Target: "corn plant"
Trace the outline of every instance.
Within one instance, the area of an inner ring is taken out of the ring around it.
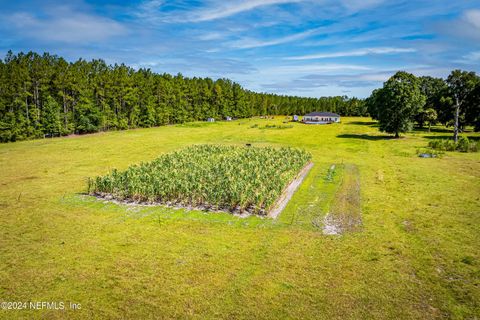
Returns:
[[[307,152],[297,149],[285,147],[281,148],[265,147],[246,147],[215,145],[195,145],[162,156],[150,162],[132,166],[124,171],[113,170],[107,175],[88,180],[88,192],[93,195],[102,196],[110,196],[119,200],[201,207],[224,210],[237,211],[246,211],[259,214],[266,214],[287,185],[310,160],[311,156]]]

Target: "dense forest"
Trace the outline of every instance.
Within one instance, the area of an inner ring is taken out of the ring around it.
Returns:
[[[181,75],[157,74],[148,69],[136,70],[123,64],[108,65],[102,60],[87,61],[80,59],[74,62],[68,62],[63,58],[46,53],[40,55],[34,52],[14,54],[10,51],[0,63],[0,141],[4,142],[51,136],[88,133],[102,131],[165,125],[205,119],[210,117],[222,119],[227,116],[240,118],[263,115],[283,115],[302,114],[317,110],[336,112],[346,116],[368,115],[363,100],[343,96],[315,98],[309,98],[252,92],[227,79],[188,78]]]

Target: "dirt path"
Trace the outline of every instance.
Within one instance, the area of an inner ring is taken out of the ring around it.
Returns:
[[[346,232],[360,231],[362,226],[360,190],[360,177],[358,167],[352,164],[345,164],[342,180],[333,200],[333,203],[328,214],[324,217],[324,224],[323,233],[327,235],[340,235]]]
[[[284,190],[272,209],[268,214],[269,217],[276,219],[286,206],[296,190],[300,185],[310,170],[313,166],[313,163],[310,162],[303,168],[297,176]]]

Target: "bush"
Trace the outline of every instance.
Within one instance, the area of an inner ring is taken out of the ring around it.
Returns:
[[[429,142],[428,147],[429,147],[435,150],[442,151],[449,151],[472,152],[477,152],[480,148],[480,142],[472,141],[465,137],[461,137],[456,144],[453,140],[447,139],[442,139],[434,140]]]
[[[272,124],[268,124],[264,126],[259,129],[286,129],[293,128],[293,125],[278,125]]]
[[[469,151],[472,152],[478,152],[480,149],[480,141],[477,141],[477,143],[471,143],[469,147]]]
[[[117,129],[120,130],[127,130],[128,128],[128,120],[124,118],[123,118],[119,120],[116,126]]]
[[[332,164],[329,169],[328,168],[327,174],[325,178],[325,181],[330,182],[332,182],[334,178],[336,171],[336,165],[334,164]]]
[[[452,140],[446,140],[445,143],[445,147],[446,151],[455,151],[456,149],[456,143]]]

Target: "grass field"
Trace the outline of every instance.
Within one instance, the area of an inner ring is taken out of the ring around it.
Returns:
[[[63,138],[0,144],[0,300],[5,301],[61,301],[81,304],[81,310],[0,310],[0,317],[6,319],[25,318],[72,319],[105,318],[144,319],[153,318],[238,319],[479,319],[480,312],[480,153],[446,152],[441,158],[425,159],[417,157],[416,150],[425,147],[431,139],[451,135],[447,129],[435,128],[432,132],[416,131],[397,141],[382,135],[374,123],[364,118],[344,118],[342,124],[320,126],[296,124],[281,130],[265,130],[267,125],[282,125],[283,116],[272,120],[259,119],[217,123],[200,123]],[[226,213],[208,213],[160,207],[140,207],[107,203],[85,195],[87,177],[107,174],[113,167],[120,170],[195,143],[300,147],[311,153],[314,166],[278,220],[255,217],[239,218]],[[338,236],[324,236],[318,223],[336,204],[346,170],[352,164],[358,169],[362,230]],[[328,175],[333,163],[339,172]]]

